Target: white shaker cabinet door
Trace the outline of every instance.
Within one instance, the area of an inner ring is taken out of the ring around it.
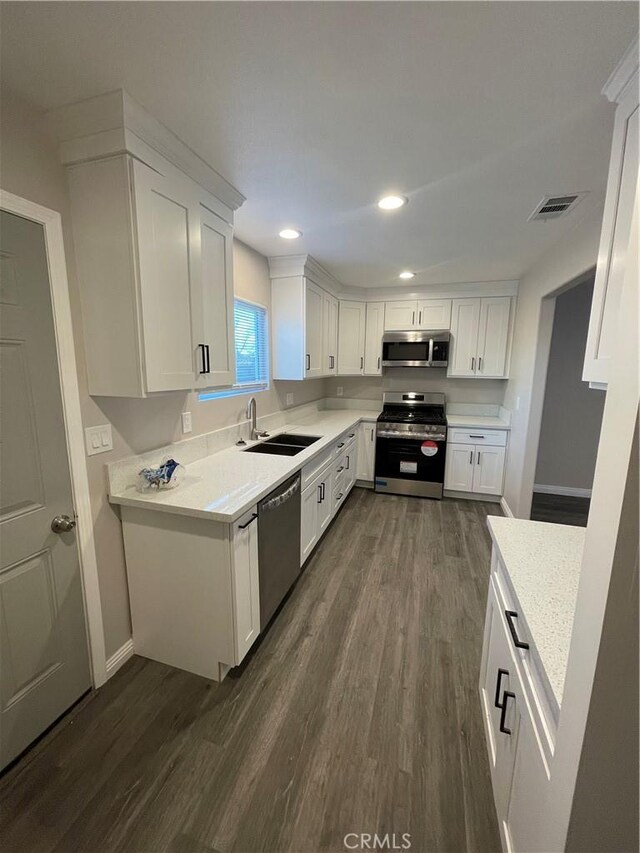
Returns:
[[[201,290],[200,301],[195,307],[194,328],[199,328],[195,335],[197,387],[216,387],[233,385],[235,381],[234,308],[232,240],[232,226],[200,204],[200,250]]]
[[[305,326],[306,350],[305,357],[306,361],[305,368],[305,374],[306,378],[318,377],[324,375],[323,362],[323,290],[307,280],[306,285],[306,321]]]
[[[301,532],[300,563],[301,567],[313,550],[318,539],[318,508],[320,504],[322,493],[321,483],[317,482],[307,487],[302,493],[301,500]]]
[[[511,308],[511,296],[485,298],[481,299],[476,367],[476,376],[486,378],[503,378],[507,376],[507,364]]]
[[[492,446],[474,446],[473,485],[473,491],[484,494],[502,495],[503,489],[505,454],[505,448]]]
[[[374,477],[375,455],[375,437],[376,423],[362,422],[359,426],[358,430],[357,479],[367,482],[373,482]]]
[[[476,375],[478,335],[480,312],[480,298],[464,298],[452,300],[451,343],[451,350],[449,359],[448,376],[461,377],[471,377]]]
[[[418,328],[426,330],[449,330],[451,325],[452,299],[429,299],[418,302]]]
[[[258,561],[258,529],[257,506],[248,511],[233,526],[232,586],[234,601],[234,620],[236,655],[236,664],[240,663],[260,632],[259,566]]]
[[[360,375],[364,372],[365,328],[366,305],[364,302],[346,301],[341,300],[339,306],[338,364],[338,375]]]
[[[400,330],[408,330],[416,328],[417,320],[417,301],[396,301],[394,302],[387,302],[385,306],[385,330],[389,331]]]
[[[190,389],[194,387],[195,371],[191,308],[199,299],[192,248],[198,239],[199,213],[194,185],[186,178],[163,176],[138,161],[132,161],[135,209],[138,241],[141,309],[146,390],[150,392]]]
[[[331,465],[320,481],[321,491],[320,503],[318,505],[318,538],[320,538],[331,521],[333,516],[333,499],[334,481],[333,468]]]
[[[365,375],[378,375],[382,373],[381,361],[382,359],[382,337],[384,333],[385,313],[385,304],[380,302],[366,304],[365,354],[364,361],[364,371]]]
[[[445,489],[469,492],[473,491],[475,452],[474,447],[469,445],[448,443],[446,449],[445,481],[444,485]]]

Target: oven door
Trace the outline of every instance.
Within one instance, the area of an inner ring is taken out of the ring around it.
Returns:
[[[377,436],[376,445],[374,491],[379,492],[424,497],[441,498],[443,490],[446,450],[446,439],[431,439]]]

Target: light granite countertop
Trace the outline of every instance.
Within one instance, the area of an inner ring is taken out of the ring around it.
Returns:
[[[585,528],[579,527],[488,515],[487,521],[491,536],[508,574],[508,579],[519,604],[519,616],[525,623],[557,703],[561,705],[575,611],[585,535]]]
[[[448,427],[453,428],[490,429],[510,430],[510,425],[508,421],[500,417],[494,416],[451,414],[447,414],[446,418]]]
[[[231,523],[334,442],[342,433],[355,427],[362,421],[376,421],[378,410],[322,410],[310,417],[278,427],[269,436],[287,432],[320,436],[320,440],[293,457],[242,452],[245,448],[232,446],[186,465],[185,477],[176,489],[140,493],[131,485],[109,496],[111,503],[192,516]],[[260,442],[248,442],[248,446]]]

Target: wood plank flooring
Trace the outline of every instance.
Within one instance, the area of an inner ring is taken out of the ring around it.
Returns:
[[[346,833],[394,834],[411,833],[411,850],[486,853],[500,850],[478,695],[478,677],[490,557],[485,515],[501,513],[498,505],[446,499],[441,502],[383,495],[355,488],[274,623],[239,671],[219,685],[137,656],[0,780],[0,841],[3,851],[145,851],[224,853],[345,851]]]
[[[531,520],[587,527],[590,504],[590,498],[540,493],[534,493],[530,518]]]

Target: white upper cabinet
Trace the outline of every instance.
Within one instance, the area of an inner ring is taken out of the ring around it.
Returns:
[[[448,372],[449,377],[493,378],[508,378],[508,373],[513,321],[512,313],[513,303],[511,296],[496,296],[498,297],[452,299],[451,344]]]
[[[338,370],[339,375],[361,375],[364,371],[365,347],[365,328],[366,306],[364,302],[348,301],[341,300],[339,304]]]
[[[387,302],[385,306],[385,331],[407,330],[416,328],[418,312],[417,301],[405,301]]]
[[[338,301],[334,296],[323,290],[322,325],[322,332],[323,344],[322,348],[323,356],[323,375],[336,375],[337,371],[338,341]]]
[[[98,396],[143,397],[150,393],[230,385],[234,382],[232,238],[233,211],[242,203],[243,197],[181,142],[120,90],[54,111],[52,121],[59,138],[62,162],[67,165],[72,220],[86,341],[89,393]]]
[[[605,388],[609,377],[609,365],[616,334],[620,294],[625,271],[626,256],[630,240],[632,213],[638,189],[638,131],[639,127],[637,55],[638,45],[636,40],[619,65],[604,90],[606,96],[617,103],[604,211],[583,373],[583,380]]]
[[[428,299],[418,301],[417,306],[418,310],[417,323],[417,328],[425,330],[450,330],[451,322],[452,299]]]
[[[381,302],[371,302],[366,304],[365,350],[364,359],[364,375],[379,375],[382,371],[381,363],[382,341],[384,330],[385,304]]]
[[[324,348],[326,344],[323,324],[326,320],[324,300],[324,291],[307,280],[305,284],[306,296],[306,306],[305,310],[306,324],[306,344],[304,374],[307,379],[324,375]]]

